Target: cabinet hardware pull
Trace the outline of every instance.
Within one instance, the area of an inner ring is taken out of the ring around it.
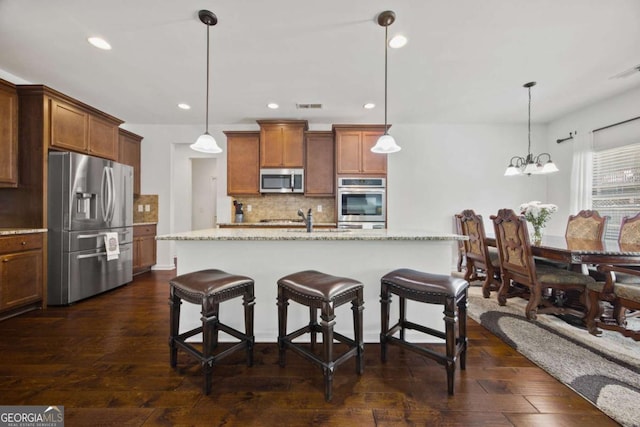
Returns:
[[[26,241],[22,241],[21,244],[21,245],[25,246],[23,245],[26,245]]]

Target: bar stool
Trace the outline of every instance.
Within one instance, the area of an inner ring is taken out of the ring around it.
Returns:
[[[454,395],[454,379],[456,358],[460,358],[460,369],[464,370],[466,366],[466,351],[467,347],[466,322],[467,289],[469,285],[466,280],[449,276],[432,274],[404,268],[392,271],[381,278],[381,331],[380,338],[382,363],[387,361],[387,344],[394,344],[432,359],[446,366],[448,390],[449,395]],[[406,299],[431,304],[444,304],[445,333],[440,331],[421,325],[406,320]],[[406,329],[415,330],[433,336],[445,339],[446,355],[408,342],[405,338]],[[389,328],[389,324],[391,293],[399,297],[400,305],[399,322]],[[456,338],[456,323],[460,327]],[[399,331],[400,338],[394,336]]]
[[[253,330],[254,316],[254,280],[248,277],[230,274],[220,270],[208,269],[177,276],[170,280],[170,334],[169,338],[170,354],[170,364],[174,369],[177,364],[177,354],[179,347],[201,362],[204,374],[204,383],[203,390],[204,394],[209,394],[211,390],[211,381],[213,365],[221,359],[241,349],[246,349],[247,366],[253,366],[253,348],[255,339]],[[243,297],[245,334],[224,324],[219,321],[219,306],[221,302],[230,300],[239,296]],[[201,304],[202,326],[183,333],[179,335],[180,308],[182,300],[195,304]],[[218,334],[220,330],[240,340],[240,342],[215,355],[213,353],[218,344]],[[202,333],[202,351],[185,341],[198,333]]]
[[[279,351],[279,362],[281,367],[285,367],[285,351],[289,348],[322,368],[324,373],[325,401],[331,401],[334,369],[351,357],[356,356],[356,371],[359,375],[363,373],[363,285],[359,282],[352,279],[334,276],[311,270],[307,270],[286,276],[278,280],[278,295],[277,299],[279,331],[278,339]],[[289,299],[309,307],[310,313],[309,324],[287,335],[287,311]],[[354,340],[334,331],[335,318],[334,309],[348,302],[352,304],[354,330]],[[310,349],[292,341],[308,332],[312,335]],[[348,345],[348,350],[334,359],[334,340]],[[321,358],[314,353],[317,333],[322,333],[323,349]],[[317,321],[317,309],[320,309],[320,325]]]

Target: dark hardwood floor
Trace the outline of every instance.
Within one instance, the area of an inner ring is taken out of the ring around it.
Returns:
[[[388,364],[381,365],[378,344],[365,344],[365,372],[359,378],[355,372],[355,363],[347,362],[336,371],[332,403],[324,402],[322,372],[292,352],[287,352],[287,368],[278,367],[276,343],[260,343],[256,346],[254,367],[245,366],[243,352],[233,355],[214,368],[214,390],[208,397],[201,394],[202,378],[198,364],[180,351],[178,370],[169,368],[168,341],[168,281],[175,272],[151,272],[139,276],[129,285],[68,307],[52,307],[44,311],[35,311],[0,322],[0,405],[63,405],[66,426],[153,426],[157,425],[242,426],[305,426],[309,425],[370,426],[422,425],[427,426],[608,426],[617,424],[588,402],[520,355],[471,319],[468,332],[470,339],[466,371],[456,370],[455,396],[447,396],[445,367],[395,347],[390,347]]]

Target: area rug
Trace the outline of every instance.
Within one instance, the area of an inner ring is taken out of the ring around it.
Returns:
[[[640,410],[638,404],[640,400],[640,344],[613,331],[604,331],[601,337],[592,336],[583,328],[571,325],[555,316],[549,315],[538,315],[537,321],[529,321],[524,317],[525,300],[518,298],[509,299],[506,306],[500,307],[493,292],[490,299],[482,298],[480,287],[470,287],[468,315],[507,343],[534,363],[587,399],[602,411],[624,426],[640,426]]]

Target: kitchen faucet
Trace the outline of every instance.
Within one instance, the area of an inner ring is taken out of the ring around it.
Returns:
[[[307,232],[311,232],[312,230],[313,225],[312,216],[312,208],[308,209],[307,215],[306,218],[302,209],[298,209],[297,215],[302,217],[304,224],[305,222]]]

